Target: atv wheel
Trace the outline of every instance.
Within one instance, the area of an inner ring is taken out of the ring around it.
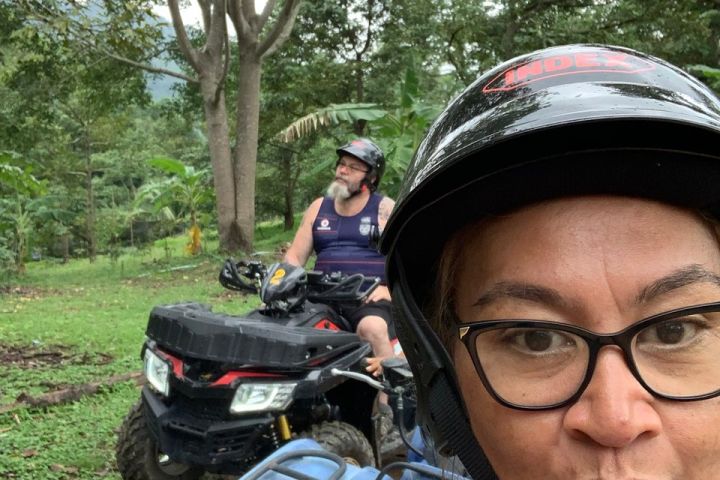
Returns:
[[[362,432],[353,426],[344,422],[330,421],[311,426],[310,430],[302,433],[300,437],[311,438],[327,450],[340,456],[348,463],[359,466],[375,466],[375,460],[371,445]]]
[[[171,461],[168,457],[158,450],[157,446],[147,429],[142,403],[138,401],[131,409],[120,428],[116,450],[116,458],[119,472],[124,480],[195,480],[200,478],[204,472],[202,468],[182,464]]]

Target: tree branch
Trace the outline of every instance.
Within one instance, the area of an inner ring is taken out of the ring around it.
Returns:
[[[102,53],[113,59],[127,64],[150,72],[162,74],[174,77],[188,82],[197,84],[200,81],[196,78],[190,77],[184,74],[163,68],[150,65],[134,61],[108,51],[101,50]]]
[[[225,10],[226,2],[225,0],[213,0],[212,12],[208,11],[209,16],[208,21],[208,27],[206,30],[206,45],[204,50],[207,52],[221,52],[223,49],[223,43],[226,37]]]
[[[223,65],[223,69],[219,76],[215,80],[215,87],[214,102],[217,103],[222,92],[229,67],[230,55],[226,18],[227,4],[228,0],[214,0],[214,5],[210,22],[211,27],[208,33],[208,39],[207,44],[209,52],[217,52],[222,57]]]
[[[272,31],[268,35],[261,43],[257,50],[258,58],[262,58],[270,55],[279,48],[282,44],[289,36],[292,30],[297,13],[301,4],[301,0],[286,0],[280,15],[274,26]]]
[[[121,382],[133,380],[139,385],[145,383],[144,375],[138,371],[131,373],[115,375],[103,381],[93,382],[77,385],[73,385],[64,389],[35,396],[29,395],[23,392],[18,397],[15,403],[0,406],[0,415],[24,408],[43,408],[59,404],[75,401],[84,396],[98,393],[102,388],[111,386]]]
[[[214,102],[217,103],[223,90],[224,86],[224,82],[226,78],[228,73],[230,60],[229,41],[228,35],[226,29],[225,39],[224,58],[224,62],[223,71],[221,76],[219,80],[215,91]]]
[[[238,35],[238,37],[248,42],[252,42],[253,40],[250,30],[250,27],[244,17],[241,9],[239,5],[240,0],[229,0],[227,10],[233,24]]]
[[[156,67],[148,64],[136,61],[115,53],[103,47],[95,42],[97,32],[93,31],[91,27],[73,22],[68,29],[78,43],[105,56],[115,60],[149,72],[167,75],[192,83],[199,83],[198,79],[189,76],[182,73],[160,67]],[[35,18],[44,23],[50,25],[56,13],[41,3],[37,5],[45,11],[46,16],[41,15],[39,12],[35,11]]]
[[[274,9],[277,0],[268,0],[265,5],[264,9],[258,16],[258,33],[261,32],[267,21],[271,13]]]
[[[175,31],[179,47],[184,56],[193,69],[198,73],[201,73],[201,69],[198,60],[196,51],[192,46],[187,35],[182,19],[177,0],[168,0],[168,4],[171,14],[173,26]]]
[[[358,59],[367,52],[371,42],[372,32],[372,26],[373,14],[372,10],[374,6],[374,0],[369,0],[368,3],[367,29],[367,33],[365,41],[365,44],[360,52],[356,51]]]
[[[209,0],[197,0],[201,10],[203,23],[204,32],[208,33],[211,27],[211,18],[209,4]]]
[[[241,3],[242,12],[243,16],[249,24],[251,32],[258,34],[259,32],[257,28],[257,16],[255,6],[255,0],[241,0],[242,4]]]
[[[575,34],[586,34],[596,32],[600,30],[606,31],[630,25],[637,22],[642,22],[646,19],[642,16],[637,17],[632,17],[617,21],[599,25],[593,25],[593,27],[581,30],[574,31]]]
[[[455,69],[455,73],[464,85],[469,85],[469,82],[465,74],[465,63],[462,52],[462,41],[458,41],[459,46],[458,50],[459,54],[459,59],[453,53],[453,46],[456,42],[456,38],[460,32],[465,28],[461,26],[452,32],[449,40],[448,41],[448,46],[446,55],[449,62]]]

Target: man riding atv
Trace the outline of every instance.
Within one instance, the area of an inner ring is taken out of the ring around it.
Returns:
[[[381,278],[381,285],[372,292],[361,306],[345,313],[355,332],[372,346],[375,357],[369,360],[368,370],[377,376],[381,373],[380,359],[393,357],[393,348],[388,333],[388,328],[391,323],[391,297],[385,282],[385,259],[370,243],[373,226],[381,233],[394,206],[394,200],[376,193],[385,169],[385,158],[381,149],[369,139],[360,138],[338,148],[334,179],[327,190],[327,196],[318,198],[312,202],[306,211],[293,241],[285,255],[285,261],[294,265],[305,266],[313,250],[317,255],[315,269],[326,273],[339,272],[348,275],[356,273]],[[386,417],[391,416],[391,410],[387,406],[387,396],[381,393],[378,398],[380,414]],[[386,421],[388,428],[392,423]]]

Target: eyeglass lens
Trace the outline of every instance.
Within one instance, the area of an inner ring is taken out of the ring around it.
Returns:
[[[566,401],[578,392],[585,380],[591,359],[591,347],[586,339],[571,332],[550,327],[536,327],[493,328],[476,334],[474,345],[476,356],[487,381],[497,396],[509,403],[529,407],[549,406]],[[651,324],[634,334],[630,343],[631,355],[639,375],[651,390],[663,396],[685,398],[709,394],[720,389],[720,306],[717,311],[698,313],[675,317]]]
[[[358,165],[352,164],[342,161],[338,161],[336,165],[336,169],[342,166],[354,171],[359,172],[367,173],[366,169]]]

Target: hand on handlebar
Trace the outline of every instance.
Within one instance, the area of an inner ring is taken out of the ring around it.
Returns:
[[[364,370],[374,377],[379,377],[383,372],[383,368],[381,363],[386,357],[367,357],[365,360],[367,364]]]
[[[382,300],[386,300],[390,301],[391,299],[390,293],[388,287],[384,285],[379,285],[367,296],[363,303],[376,302]]]

